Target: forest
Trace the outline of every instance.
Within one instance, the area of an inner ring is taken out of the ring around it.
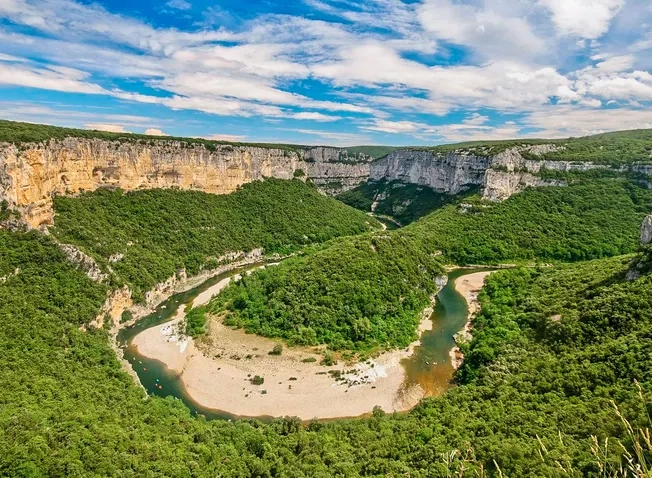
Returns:
[[[428,296],[433,293],[434,278],[441,273],[443,264],[495,264],[508,263],[527,264],[582,261],[636,252],[638,247],[640,223],[652,208],[652,191],[634,183],[623,180],[593,180],[563,188],[531,188],[500,203],[485,202],[477,196],[465,197],[462,202],[445,206],[418,221],[398,230],[340,239],[269,269],[257,272],[228,288],[212,301],[212,312],[226,312],[225,323],[264,336],[282,338],[293,344],[309,345],[326,344],[333,350],[364,350],[405,346],[414,340],[419,313],[428,302]]]
[[[75,198],[55,197],[55,225],[50,231],[60,242],[75,245],[93,257],[104,270],[112,269],[112,285],[128,284],[133,289],[135,301],[142,300],[145,292],[184,268],[188,275],[195,275],[205,268],[211,269],[218,265],[218,258],[226,253],[263,248],[266,254],[289,254],[307,245],[323,242],[342,235],[353,235],[381,227],[376,220],[331,198],[323,196],[311,185],[298,180],[289,181],[270,179],[246,184],[231,195],[214,195],[201,192],[156,189],[126,193],[120,190],[98,190]]]
[[[567,187],[530,188],[500,203],[485,202],[478,196],[464,198],[463,202],[445,206],[406,228],[402,229],[402,233],[422,243],[432,251],[440,251],[450,262],[458,264],[494,264],[506,262],[579,261],[635,252],[638,245],[638,237],[641,221],[652,209],[652,192],[644,186],[628,180],[597,179],[584,181]]]
[[[353,189],[339,194],[337,199],[357,209],[371,213],[372,205],[377,198],[377,204],[374,213],[389,216],[404,226],[409,224],[437,209],[447,204],[459,202],[462,195],[458,196],[438,193],[429,187],[393,181],[380,180],[382,181],[368,181]],[[470,194],[475,191],[471,190],[464,194]]]
[[[407,346],[418,338],[416,333],[422,310],[429,305],[429,297],[436,292],[435,277],[443,274],[443,266],[435,259],[394,232],[368,234],[335,240],[314,251],[306,251],[305,255],[287,260],[275,267],[258,271],[232,284],[211,302],[209,311],[215,313],[226,312],[224,323],[264,336],[282,338],[294,345],[328,344],[331,350],[364,351]]]
[[[377,409],[370,418],[304,424],[290,417],[265,423],[256,420],[208,421],[192,416],[178,400],[149,397],[122,371],[104,330],[79,330],[95,316],[107,291],[68,264],[51,237],[0,231],[0,345],[4,353],[0,355],[0,476],[207,476],[242,477],[413,476],[615,476],[615,468],[627,463],[623,455],[630,452],[636,463],[652,458],[645,444],[640,458],[635,453],[636,429],[649,426],[652,314],[652,276],[646,274],[634,282],[623,279],[635,256],[620,257],[570,265],[502,271],[490,277],[481,298],[482,308],[458,386],[441,397],[426,400],[410,413],[388,415]],[[632,436],[619,413],[631,423]]]

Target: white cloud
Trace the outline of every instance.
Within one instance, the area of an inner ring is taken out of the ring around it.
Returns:
[[[485,59],[525,58],[544,50],[545,43],[535,32],[526,19],[518,15],[524,2],[506,0],[502,2],[492,1],[484,1],[484,8],[449,0],[425,0],[418,10],[419,18],[424,29],[437,37],[454,43],[471,47]],[[501,8],[500,3],[505,4],[509,8]]]
[[[379,119],[375,119],[373,124],[361,127],[361,129],[388,133],[413,133],[426,127],[426,125],[408,121],[391,121]]]
[[[107,132],[121,133],[125,133],[129,132],[125,130],[124,126],[113,124],[89,123],[84,126],[89,129]]]
[[[536,136],[548,138],[561,138],[571,136],[582,136],[601,133],[609,131],[648,128],[652,128],[652,115],[648,109],[616,108],[603,109],[583,108],[579,109],[568,106],[546,108],[530,114],[524,119],[524,123],[530,127],[542,129]]]
[[[206,139],[215,141],[236,142],[241,142],[245,140],[246,136],[237,135],[221,134],[214,134],[203,138]]]
[[[107,94],[106,90],[100,86],[89,82],[82,81],[87,75],[77,70],[61,67],[50,67],[49,69],[35,68],[14,65],[0,64],[0,84],[5,84],[29,87],[39,89],[51,90],[64,92],[94,94]]]
[[[302,113],[297,113],[291,116],[292,118],[302,120],[313,120],[319,122],[331,122],[340,120],[342,118],[338,116],[333,116],[315,112],[300,112]]]
[[[539,3],[550,11],[554,22],[558,30],[563,34],[576,36],[589,39],[598,39],[608,31],[611,21],[625,4],[625,0],[539,0]]]
[[[368,144],[371,140],[369,136],[363,134],[347,133],[332,131],[325,131],[306,129],[300,129],[295,131],[303,135],[312,136],[320,138],[319,140],[314,140],[302,141],[303,144],[318,145],[322,145],[327,142],[330,146],[339,146],[344,147],[364,144]]]
[[[188,10],[192,8],[192,5],[188,2],[184,0],[171,0],[166,3],[167,7],[179,10]]]
[[[160,136],[169,136],[160,129],[156,128],[147,128],[144,133],[145,135]]]

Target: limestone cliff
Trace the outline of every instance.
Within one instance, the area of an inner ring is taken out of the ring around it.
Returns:
[[[427,186],[441,193],[456,194],[467,189],[472,186],[482,184],[485,173],[490,164],[490,158],[469,155],[453,154],[438,156],[428,151],[408,150],[398,150],[371,164],[370,179],[377,180],[399,181]]]
[[[564,148],[554,145],[541,144],[536,145],[513,147],[492,156],[476,155],[464,150],[455,151],[445,154],[438,154],[430,151],[409,149],[397,150],[389,155],[372,163],[370,169],[370,179],[375,181],[379,180],[398,181],[428,186],[438,192],[448,194],[457,194],[478,185],[482,190],[483,198],[495,201],[503,200],[529,186],[563,186],[567,183],[562,180],[553,180],[542,177],[542,171],[586,171],[611,166],[575,161],[560,161],[525,159],[524,154],[529,158],[535,158]],[[634,165],[628,168],[619,168],[618,172],[630,171],[648,175],[652,174],[652,167],[644,165]]]
[[[283,179],[293,178],[297,170],[303,171],[317,186],[329,191],[351,189],[368,178],[370,157],[360,155],[350,156],[346,150],[331,148],[288,149],[235,145],[216,145],[209,150],[202,144],[192,144],[176,141],[157,140],[147,141],[113,141],[98,139],[67,138],[40,143],[29,143],[18,146],[7,143],[0,143],[0,201],[5,200],[20,212],[26,224],[33,228],[51,224],[53,219],[52,200],[53,195],[74,194],[103,187],[119,187],[125,190],[156,188],[173,188],[198,190],[218,194],[230,193],[246,182],[272,177]]]

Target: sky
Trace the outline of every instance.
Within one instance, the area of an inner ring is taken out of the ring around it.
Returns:
[[[606,131],[652,127],[652,0],[177,0],[161,1],[145,0],[0,0],[0,118],[101,130],[200,137],[234,141],[275,142],[345,146],[366,144],[425,145],[484,139],[582,136]]]

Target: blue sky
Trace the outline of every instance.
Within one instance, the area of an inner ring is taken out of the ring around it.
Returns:
[[[419,145],[482,139],[577,136],[618,129],[652,128],[652,3],[648,0],[325,0],[153,1],[0,0],[0,118],[106,130],[237,140],[342,145],[367,144]]]

